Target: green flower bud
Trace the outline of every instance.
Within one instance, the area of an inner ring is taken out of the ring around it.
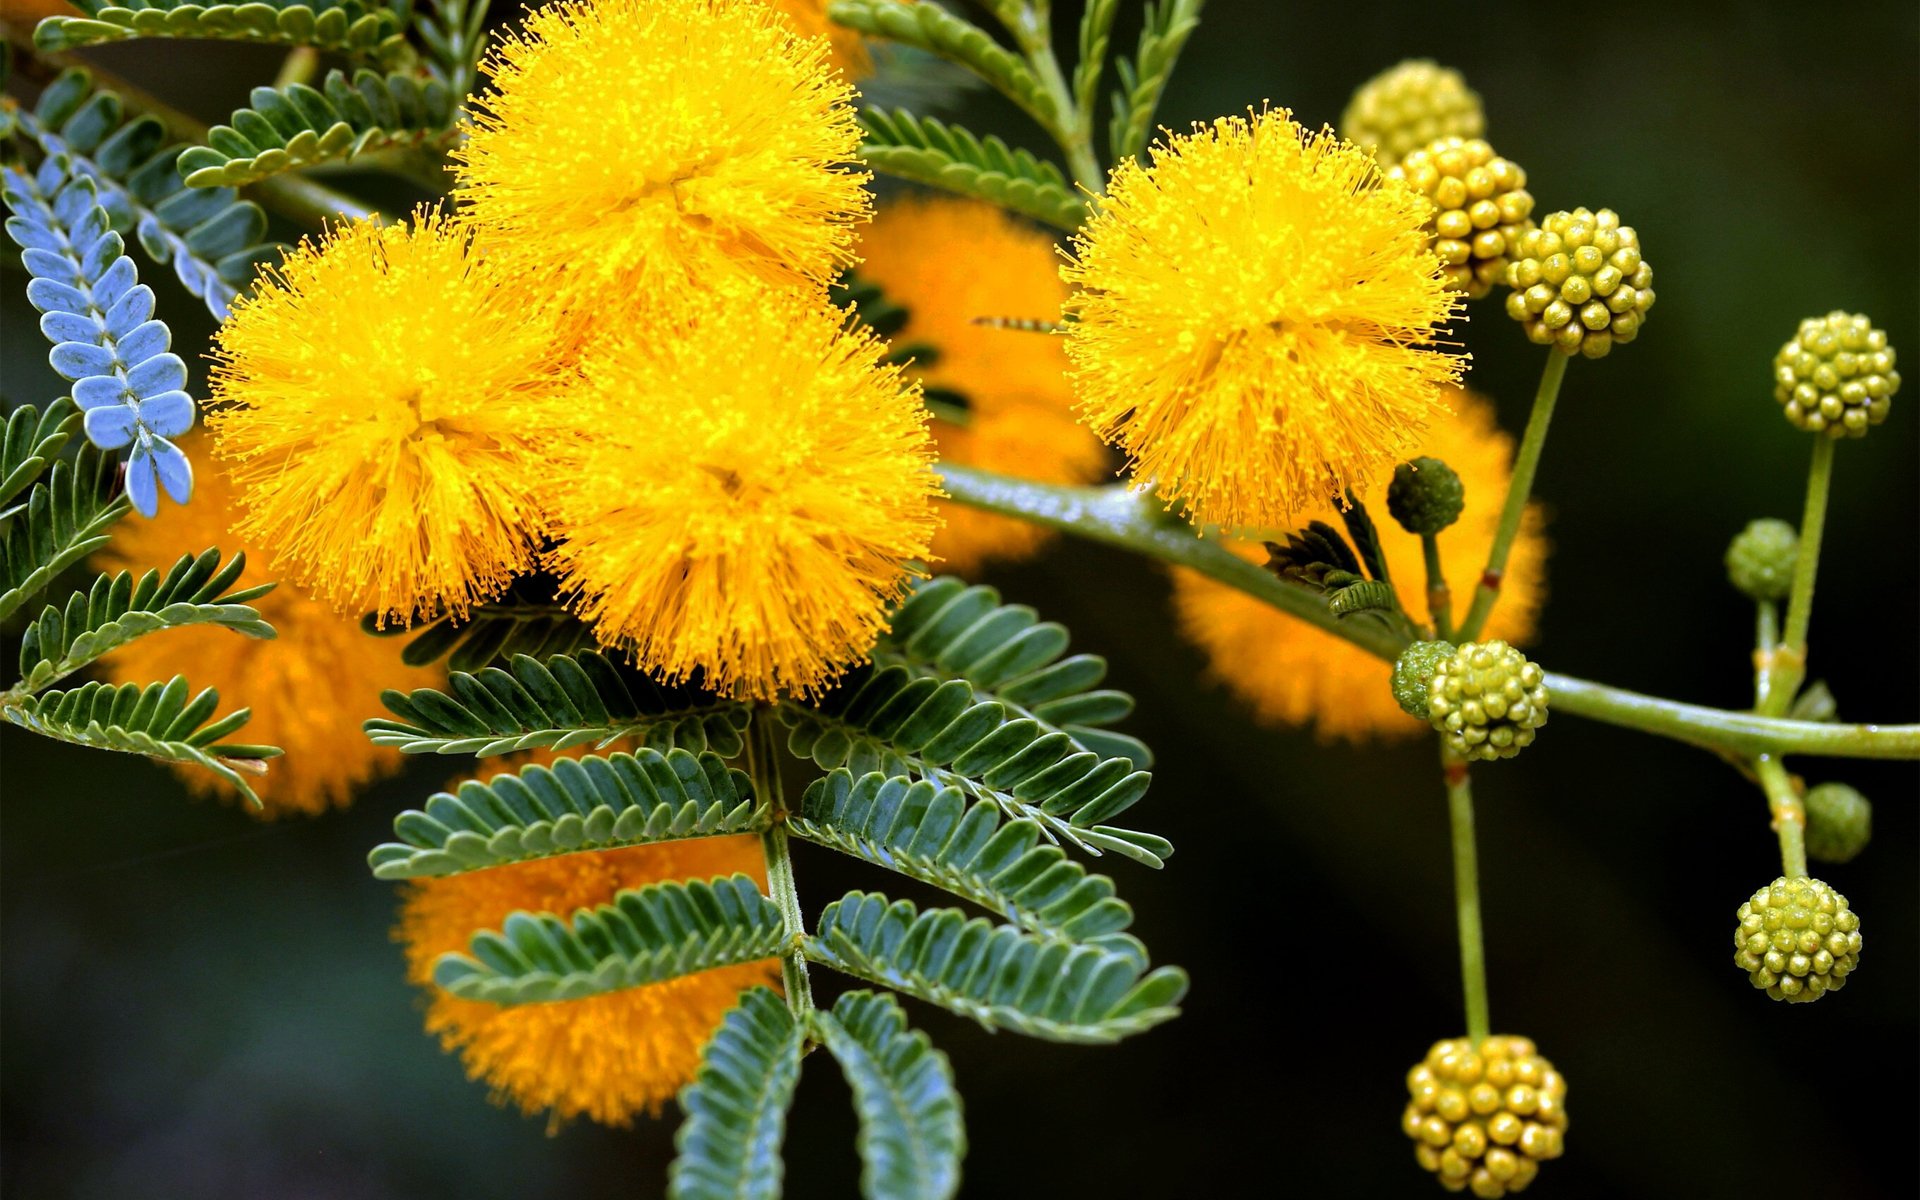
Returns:
[[[1387,493],[1388,512],[1406,531],[1416,534],[1437,534],[1457,520],[1464,506],[1464,487],[1456,472],[1444,462],[1436,458],[1423,456],[1397,466]]]
[[[1798,552],[1798,537],[1793,526],[1782,520],[1767,518],[1752,521],[1729,543],[1724,560],[1729,579],[1737,590],[1756,601],[1781,599],[1787,596]]]
[[[1485,117],[1479,96],[1468,88],[1459,72],[1427,60],[1407,60],[1373,77],[1356,90],[1340,122],[1341,136],[1373,152],[1383,168],[1393,168],[1403,157],[1444,137],[1475,138],[1484,133]]]
[[[1604,357],[1614,345],[1633,341],[1654,301],[1651,266],[1643,260],[1637,234],[1607,208],[1595,213],[1581,208],[1548,215],[1537,228],[1520,235],[1506,279],[1512,290],[1507,299],[1507,314],[1522,323],[1530,340],[1569,355],[1580,353],[1590,358]]]
[[[1871,802],[1853,787],[1838,783],[1825,783],[1812,788],[1803,799],[1806,813],[1805,848],[1810,856],[1828,862],[1843,863],[1854,858],[1864,849],[1871,837]]]
[[[1900,385],[1900,376],[1894,368],[1895,354],[1882,330],[1875,328],[1865,316],[1836,311],[1825,316],[1803,320],[1795,337],[1784,345],[1774,359],[1775,399],[1783,405],[1786,418],[1800,429],[1835,437],[1863,437],[1868,428],[1883,423],[1890,409],[1891,398]]]
[[[1525,1189],[1536,1178],[1539,1162],[1562,1155],[1568,1122],[1565,1104],[1567,1085],[1550,1061],[1539,1055],[1530,1038],[1495,1035],[1475,1045],[1467,1038],[1439,1041],[1407,1075],[1409,1102],[1403,1112],[1402,1131],[1414,1141],[1417,1161],[1450,1191],[1466,1191],[1489,1200]]]
[[[1549,697],[1541,669],[1503,641],[1466,644],[1438,664],[1429,682],[1427,718],[1454,754],[1469,760],[1491,760],[1512,757],[1534,741],[1537,729],[1547,722]]]
[[[1388,174],[1407,182],[1432,202],[1436,210],[1427,227],[1442,263],[1446,286],[1476,300],[1488,294],[1495,283],[1504,282],[1511,253],[1519,240],[1530,228],[1534,199],[1525,188],[1526,174],[1518,165],[1496,155],[1486,140],[1448,137],[1407,154]]]
[[[1845,897],[1820,880],[1803,876],[1778,878],[1740,907],[1735,935],[1735,964],[1748,973],[1751,984],[1778,1001],[1812,1002],[1829,991],[1838,991],[1857,965],[1862,943],[1859,918],[1849,908]]]
[[[1442,665],[1454,657],[1457,648],[1451,643],[1442,641],[1423,641],[1410,644],[1400,655],[1394,666],[1392,677],[1392,691],[1397,703],[1409,715],[1425,719],[1429,716],[1429,697],[1432,678]]]

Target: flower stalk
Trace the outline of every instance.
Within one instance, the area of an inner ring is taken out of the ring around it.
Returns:
[[[1782,874],[1789,878],[1808,876],[1807,856],[1804,842],[1806,817],[1805,806],[1798,790],[1778,755],[1763,754],[1754,759],[1754,768],[1764,789],[1772,816],[1772,826],[1777,835],[1781,854]]]
[[[1471,782],[1467,763],[1442,748],[1441,763],[1448,797],[1455,880],[1455,896],[1464,1001],[1469,1039],[1477,1046],[1490,1035],[1489,1003],[1480,904],[1475,827]]]
[[[1808,631],[1833,469],[1835,439],[1816,434],[1807,483],[1805,502],[1781,643],[1771,655],[1772,683],[1761,711],[1769,715],[1780,715],[1790,704],[1805,676]]]
[[[1511,482],[1487,562],[1468,611],[1459,628],[1461,640],[1471,641],[1477,639],[1493,609],[1511,549],[1521,525],[1569,358],[1557,349],[1550,348],[1525,432],[1515,460]]]
[[[1421,534],[1427,581],[1427,603],[1431,620],[1436,636],[1442,640],[1452,641],[1454,635],[1452,617],[1452,598],[1444,572],[1436,534]]]

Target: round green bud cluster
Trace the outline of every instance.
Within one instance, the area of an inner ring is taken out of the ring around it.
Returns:
[[[1793,525],[1779,519],[1765,518],[1752,521],[1729,543],[1724,560],[1729,579],[1735,588],[1756,601],[1783,599],[1788,594],[1798,552],[1798,537]]]
[[[1480,97],[1469,89],[1460,73],[1429,60],[1407,60],[1373,77],[1356,90],[1339,123],[1344,138],[1372,151],[1383,168],[1395,167],[1403,157],[1444,137],[1475,138],[1484,132],[1485,119]]]
[[[1843,863],[1855,858],[1865,847],[1871,838],[1871,802],[1853,787],[1838,783],[1825,783],[1810,789],[1803,800],[1806,813],[1805,848],[1810,856],[1828,862]]]
[[[1562,1155],[1567,1124],[1565,1080],[1528,1038],[1496,1035],[1482,1040],[1476,1048],[1468,1038],[1440,1040],[1407,1076],[1410,1100],[1403,1112],[1403,1131],[1415,1142],[1416,1160],[1451,1192],[1466,1191],[1489,1200],[1524,1190],[1536,1178],[1539,1162]]]
[[[1508,272],[1507,314],[1524,325],[1528,338],[1537,344],[1554,346],[1564,354],[1600,358],[1615,345],[1633,341],[1654,301],[1651,266],[1643,260],[1637,234],[1607,208],[1595,213],[1581,208],[1548,215],[1537,228],[1520,235]]]
[[[1525,189],[1526,174],[1517,164],[1496,155],[1486,140],[1448,137],[1406,155],[1388,174],[1409,183],[1432,202],[1436,210],[1429,226],[1447,287],[1475,299],[1486,296],[1496,283],[1504,282],[1512,250],[1525,232],[1532,228],[1533,196]]]
[[[1396,702],[1408,715],[1424,719],[1429,717],[1431,681],[1442,665],[1452,660],[1457,651],[1455,645],[1445,641],[1422,641],[1411,643],[1401,654],[1394,665],[1391,688]]]
[[[1416,535],[1437,534],[1458,520],[1464,506],[1464,487],[1457,473],[1443,461],[1433,457],[1423,456],[1396,467],[1387,495],[1388,512],[1402,528]]]
[[[1803,876],[1778,878],[1739,908],[1734,962],[1749,975],[1750,982],[1776,1000],[1808,1003],[1842,987],[1848,975],[1857,967],[1862,943],[1859,918],[1850,910],[1846,898],[1818,879]]]
[[[1452,753],[1467,760],[1491,760],[1512,757],[1534,741],[1537,729],[1547,723],[1549,697],[1540,668],[1502,640],[1466,644],[1436,666],[1428,686],[1426,717]]]
[[[1825,316],[1803,320],[1795,337],[1781,348],[1775,359],[1775,399],[1782,404],[1788,420],[1800,429],[1836,437],[1863,437],[1868,428],[1882,423],[1890,410],[1891,398],[1900,385],[1900,376],[1894,368],[1895,354],[1882,330],[1875,328],[1865,316],[1836,311]]]

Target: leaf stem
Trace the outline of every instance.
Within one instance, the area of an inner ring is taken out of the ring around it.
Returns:
[[[1442,749],[1441,762],[1448,797],[1455,880],[1455,896],[1464,1000],[1469,1039],[1477,1046],[1490,1035],[1489,1001],[1481,916],[1472,789],[1467,763]]]
[[[1431,622],[1438,638],[1449,641],[1453,640],[1452,607],[1451,592],[1443,570],[1436,534],[1421,534],[1427,581],[1427,603]]]
[[[1833,470],[1835,440],[1822,434],[1816,436],[1807,482],[1805,501],[1782,641],[1772,656],[1773,679],[1763,712],[1776,716],[1786,711],[1805,676],[1808,635],[1816,577]]]
[[[1550,347],[1522,441],[1515,459],[1510,484],[1494,540],[1468,612],[1459,629],[1462,641],[1477,640],[1496,602],[1511,548],[1520,529],[1569,358],[1558,350]]]
[[[803,1027],[814,1007],[806,960],[804,955],[805,925],[793,872],[787,824],[788,811],[778,767],[771,713],[763,709],[756,713],[746,750],[747,768],[757,793],[768,802],[770,823],[760,836],[766,863],[769,893],[782,913],[787,946],[781,957],[782,978],[788,1007]]]
[[[1330,613],[1323,597],[1288,583],[1228,550],[1217,535],[1204,536],[1154,510],[1154,501],[1123,486],[1077,487],[1032,482],[949,463],[940,464],[944,492],[955,502],[1020,519],[1190,569],[1232,587],[1391,662],[1407,644],[1404,636],[1377,622],[1341,622]],[[1550,672],[1546,678],[1556,713],[1580,716],[1741,755],[1800,753],[1862,758],[1920,759],[1920,725],[1842,724],[1792,720],[1681,703]]]
[[[1799,791],[1778,755],[1763,754],[1755,758],[1753,764],[1767,797],[1772,818],[1772,826],[1777,835],[1781,854],[1782,874],[1790,878],[1807,876],[1808,870],[1804,841],[1805,823],[1805,808]]]
[[[1045,89],[1055,113],[1054,121],[1048,123],[1048,131],[1064,152],[1073,178],[1088,193],[1097,196],[1103,191],[1105,176],[1094,153],[1090,124],[1081,119],[1078,106],[1069,88],[1054,50],[1045,6],[1038,12],[1031,3],[1022,3],[1018,19],[1009,26],[1041,85]]]

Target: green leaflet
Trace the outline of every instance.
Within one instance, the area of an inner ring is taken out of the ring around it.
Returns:
[[[936,3],[905,5],[889,0],[832,0],[827,13],[833,22],[870,36],[916,47],[966,67],[1016,103],[1049,130],[1058,129],[1062,115],[1026,63],[972,23]]]
[[[957,1192],[966,1145],[961,1105],[948,1061],[922,1033],[908,1029],[905,1014],[892,997],[858,989],[841,995],[831,1011],[811,1014],[818,1037],[841,1064],[861,1119],[857,1146],[863,1163],[862,1194],[869,1200],[946,1200]]]
[[[0,540],[0,620],[5,618],[50,584],[54,577],[106,543],[108,528],[129,510],[117,486],[115,460],[89,444],[71,461],[56,461],[44,479],[32,484],[26,502],[13,513]]]
[[[1117,60],[1114,67],[1121,86],[1114,91],[1108,146],[1115,163],[1144,155],[1159,100],[1185,42],[1197,26],[1204,0],[1149,0],[1135,58]]]
[[[602,850],[680,839],[760,831],[767,823],[766,807],[755,801],[748,777],[713,754],[641,749],[635,753],[562,759],[552,766],[532,765],[517,773],[463,783],[456,794],[439,792],[420,810],[404,810],[393,821],[398,842],[379,845],[368,856],[374,875],[382,880],[438,876],[579,851]]]
[[[873,107],[860,114],[865,136],[861,157],[876,171],[980,199],[1009,209],[1068,232],[1076,231],[1087,215],[1086,202],[1072,191],[1055,165],[1036,159],[1025,149],[1011,149],[995,135],[980,139],[965,129],[897,110],[891,114]]]
[[[780,1195],[783,1171],[780,1149],[785,1130],[785,1116],[797,1084],[808,1030],[794,1020],[785,1003],[770,988],[758,987],[745,992],[708,1044],[696,1080],[680,1094],[680,1104],[686,1116],[675,1137],[677,1156],[670,1171],[669,1196],[676,1200],[769,1200]]]
[[[708,881],[665,882],[620,892],[612,903],[576,913],[570,924],[551,914],[513,913],[500,930],[475,933],[470,955],[446,954],[435,965],[434,983],[462,998],[508,1004],[574,999],[656,982],[718,967],[751,962],[778,954],[786,946],[781,910],[744,874]]]
[[[8,515],[7,504],[44,473],[49,463],[80,425],[80,412],[70,399],[62,397],[42,409],[23,404],[10,413],[0,434],[0,519]]]
[[[314,5],[291,3],[194,4],[127,0],[125,4],[103,4],[95,0],[76,0],[85,17],[46,17],[34,30],[34,45],[43,52],[59,52],[135,38],[196,38],[301,45],[389,64],[406,61],[412,54],[403,39],[399,18],[388,7],[344,0]]]

